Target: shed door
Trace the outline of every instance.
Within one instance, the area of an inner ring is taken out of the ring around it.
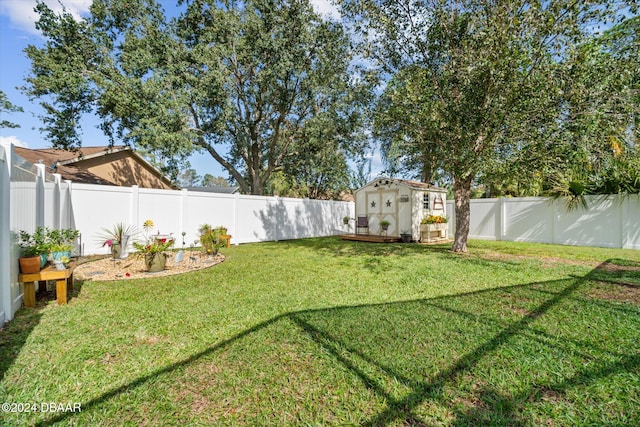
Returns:
[[[398,235],[397,224],[397,209],[398,191],[376,191],[374,192],[367,193],[367,212],[369,220],[369,233],[374,234],[381,233],[379,224],[383,219],[389,221],[390,225],[387,231],[386,235]]]

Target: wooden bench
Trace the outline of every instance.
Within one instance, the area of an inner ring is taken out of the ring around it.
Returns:
[[[65,270],[57,270],[55,266],[48,265],[38,273],[20,273],[18,276],[18,281],[24,283],[24,307],[35,308],[35,282],[51,280],[56,280],[56,298],[59,305],[67,304],[67,286],[69,287],[69,291],[73,291],[73,271],[75,267],[75,263],[71,262]]]

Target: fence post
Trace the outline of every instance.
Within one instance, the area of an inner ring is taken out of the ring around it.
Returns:
[[[551,224],[551,233],[552,237],[550,243],[555,244],[556,244],[557,238],[556,234],[557,224],[557,216],[558,218],[557,211],[558,199],[553,200],[552,198],[551,203],[551,213],[552,217]]]
[[[69,228],[76,229],[75,218],[73,213],[72,192],[72,180],[65,180],[66,188],[66,205],[60,207],[66,211],[66,215],[63,219],[63,215],[61,213],[61,223],[64,219],[64,223],[61,224],[61,228]]]
[[[11,242],[10,235],[11,231],[10,222],[10,201],[11,157],[12,145],[3,142],[0,146],[0,328],[7,321],[12,320],[11,293],[11,263],[15,261],[11,259]]]
[[[139,220],[139,189],[138,185],[131,185],[131,194],[130,217],[130,223],[135,225],[137,227],[141,227],[141,224]]]
[[[35,165],[37,170],[36,187],[36,204],[35,202],[36,210],[36,228],[41,226],[45,226],[45,208],[46,210],[45,201],[45,176],[46,166],[43,164],[39,163]]]
[[[506,201],[505,197],[498,198],[499,207],[498,205],[499,217],[499,228],[498,233],[497,240],[501,241],[504,240],[506,233]]]
[[[54,212],[53,221],[53,228],[58,229],[67,228],[62,226],[61,220],[62,216],[61,189],[61,174],[53,174],[54,180],[54,195],[53,208]]]
[[[620,207],[621,241],[621,245],[620,247],[624,249],[631,248],[629,236],[630,230],[631,229],[630,224],[626,224],[629,219],[627,214],[630,207],[630,199],[631,195],[626,197],[618,196],[620,203]]]
[[[235,236],[235,244],[238,245],[238,241],[237,228],[237,217],[238,207],[237,209],[239,198],[240,198],[240,194],[236,192],[235,194],[234,192],[234,199],[232,217],[231,231],[231,235]]]
[[[180,241],[181,245],[184,240],[185,235],[183,236],[182,232],[186,232],[186,218],[185,211],[187,203],[188,195],[188,189],[181,189],[180,210],[180,227],[179,234],[182,240]],[[176,238],[177,240],[177,235]]]

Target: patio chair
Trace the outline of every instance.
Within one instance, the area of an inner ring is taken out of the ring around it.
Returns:
[[[368,216],[364,215],[360,215],[357,217],[356,228],[356,234],[360,234],[359,232],[362,228],[366,231],[362,234],[369,234]]]

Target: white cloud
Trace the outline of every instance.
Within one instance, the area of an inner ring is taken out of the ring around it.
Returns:
[[[0,14],[8,16],[12,24],[18,28],[34,34],[39,34],[35,27],[35,23],[38,19],[38,16],[34,9],[36,5],[36,0],[0,0]],[[43,0],[54,12],[58,13],[62,11],[61,2],[66,8],[67,12],[71,13],[74,17],[79,18],[81,14],[87,13],[93,0]]]
[[[341,17],[338,7],[330,2],[330,0],[309,0],[316,12],[323,17],[326,18],[340,19]]]
[[[0,136],[0,143],[5,143],[12,144],[16,146],[21,147],[28,148],[28,144],[18,139],[18,137],[14,136]]]
[[[38,19],[38,15],[34,11],[36,4],[36,0],[0,0],[0,15],[6,15],[15,27],[33,34],[40,34],[35,28],[35,23]],[[62,8],[61,3],[65,6],[67,11],[77,18],[89,11],[92,0],[43,0],[54,12],[58,13],[62,12]],[[340,12],[337,6],[332,4],[330,0],[310,0],[314,10],[322,16],[326,18],[340,19]]]

